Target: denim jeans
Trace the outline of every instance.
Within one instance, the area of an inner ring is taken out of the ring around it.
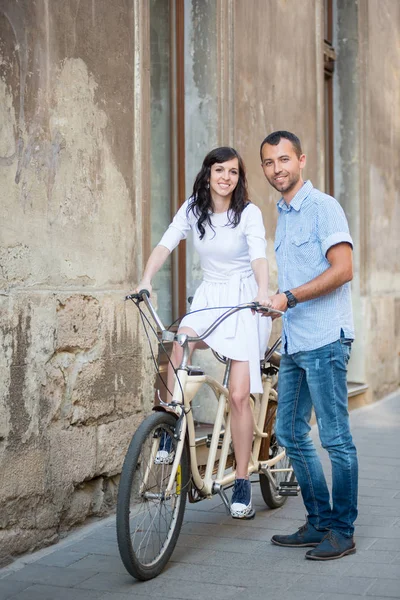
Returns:
[[[347,367],[351,349],[351,340],[342,339],[312,351],[299,352],[291,355],[283,354],[281,358],[278,388],[278,409],[276,427],[276,433],[279,443],[286,448],[287,453],[291,460],[307,512],[309,522],[318,530],[332,529],[349,538],[354,534],[354,522],[357,516],[358,470],[357,452],[352,439],[349,423],[347,385],[346,381]],[[315,411],[321,444],[328,451],[332,467],[332,507],[326,481],[320,460],[309,434],[312,406]]]

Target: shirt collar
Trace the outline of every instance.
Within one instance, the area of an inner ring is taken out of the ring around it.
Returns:
[[[288,211],[292,209],[299,211],[303,202],[307,197],[310,193],[313,188],[312,182],[309,180],[307,180],[296,194],[291,201],[288,206],[282,197],[277,204],[277,206],[279,211]]]

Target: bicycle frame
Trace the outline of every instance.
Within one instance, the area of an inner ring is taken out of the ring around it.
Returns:
[[[178,370],[177,376],[180,380],[175,382],[175,386],[172,403],[184,411],[180,436],[176,451],[176,459],[172,468],[166,494],[170,494],[174,486],[177,469],[185,440],[186,430],[188,435],[192,478],[197,489],[205,496],[210,496],[216,493],[220,487],[226,487],[235,480],[235,472],[225,474],[228,456],[231,452],[230,447],[231,440],[230,429],[230,414],[228,398],[229,394],[228,389],[213,378],[207,375],[189,376],[186,370]],[[218,404],[205,471],[204,478],[200,474],[198,466],[194,422],[191,407],[191,403],[193,398],[203,384],[207,384],[213,391],[218,399]],[[284,450],[272,459],[259,462],[259,456],[262,439],[269,436],[263,431],[269,400],[277,397],[276,391],[272,389],[272,376],[264,376],[264,387],[260,402],[260,408],[256,422],[254,418],[254,403],[252,399],[255,437],[249,464],[248,472],[249,476],[255,472],[266,471],[286,456]],[[218,459],[218,470],[215,478],[213,478],[214,466]],[[222,447],[219,447],[222,431],[223,435]],[[184,393],[184,400],[182,404],[182,389]],[[219,448],[220,452],[217,458]]]
[[[147,295],[143,294],[143,299],[149,311],[161,332],[163,340],[176,341],[183,347],[183,356],[181,364],[176,371],[172,402],[168,404],[161,402],[164,409],[175,413],[180,423],[178,442],[165,496],[169,498],[175,485],[178,467],[187,435],[189,446],[191,473],[194,484],[203,497],[209,497],[234,482],[236,472],[224,473],[227,469],[227,459],[231,453],[230,446],[231,441],[230,426],[231,414],[229,408],[229,397],[228,382],[232,360],[228,359],[222,384],[206,374],[190,375],[190,368],[187,363],[189,355],[189,342],[200,341],[209,335],[224,319],[220,318],[201,336],[193,338],[184,334],[174,334],[166,330]],[[212,389],[218,401],[218,405],[206,464],[204,478],[200,474],[197,456],[194,421],[191,406],[193,398],[204,384]],[[285,456],[284,450],[271,459],[259,461],[262,438],[268,438],[268,433],[263,432],[269,400],[277,398],[277,393],[272,387],[272,376],[263,374],[263,392],[260,399],[255,401],[260,403],[257,420],[255,420],[255,402],[250,398],[252,404],[254,439],[248,470],[249,475],[258,472],[268,474],[269,470]],[[227,311],[225,318],[236,310],[254,308],[254,303],[248,303]],[[217,460],[218,466],[216,477],[213,477]],[[291,467],[275,471],[292,471]],[[222,446],[219,445],[223,431]],[[271,350],[277,347],[277,342]]]

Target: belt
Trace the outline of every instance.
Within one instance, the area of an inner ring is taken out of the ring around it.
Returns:
[[[227,298],[226,306],[235,306],[239,304],[240,300],[240,293],[243,285],[243,281],[254,275],[253,274],[253,270],[242,272],[231,274],[204,271],[203,281],[210,283],[223,283],[227,284],[226,294]],[[237,311],[220,325],[226,338],[234,338],[236,335],[239,311]]]

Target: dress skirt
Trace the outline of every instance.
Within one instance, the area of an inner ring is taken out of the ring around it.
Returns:
[[[259,393],[263,392],[260,368],[260,361],[263,357],[271,332],[272,322],[270,317],[264,317],[257,313],[253,314],[250,309],[243,309],[225,319],[204,341],[211,348],[223,356],[235,360],[249,362],[250,386],[250,393]],[[190,312],[182,319],[180,327],[189,327],[195,331],[197,335],[202,335],[215,320],[234,306],[253,301],[257,295],[258,287],[252,270],[238,272],[228,275],[209,271],[204,273],[203,281],[195,293]]]

